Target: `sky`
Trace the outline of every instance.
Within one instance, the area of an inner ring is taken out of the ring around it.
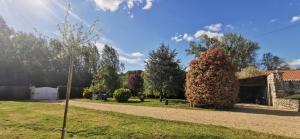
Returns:
[[[100,20],[96,25],[101,31],[101,37],[97,43],[99,49],[103,48],[103,44],[108,44],[115,48],[119,53],[121,62],[125,63],[126,70],[135,70],[144,68],[144,62],[151,51],[158,48],[162,42],[178,52],[177,58],[180,59],[183,66],[186,68],[193,57],[186,54],[185,50],[188,48],[188,42],[193,40],[198,41],[201,37],[201,35],[206,34],[211,37],[220,37],[227,32],[233,32],[241,35],[248,39],[258,42],[261,48],[258,52],[258,61],[263,53],[270,52],[282,58],[286,61],[293,67],[300,67],[300,0],[199,0],[70,0],[72,7],[72,12],[71,16],[74,21],[82,23],[87,27],[99,16]],[[34,29],[49,36],[58,36],[57,24],[63,22],[65,1],[59,0],[0,0],[0,14],[6,21],[8,25],[18,31],[29,32],[34,33]]]

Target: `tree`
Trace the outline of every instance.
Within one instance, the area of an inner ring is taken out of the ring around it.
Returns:
[[[186,50],[188,54],[191,54],[197,57],[203,52],[207,51],[210,48],[217,47],[221,47],[224,52],[231,57],[232,61],[232,63],[236,66],[238,70],[240,70],[249,66],[255,65],[255,62],[256,52],[259,48],[259,47],[258,43],[254,42],[255,41],[248,40],[241,36],[233,33],[226,33],[221,39],[215,38],[211,38],[206,35],[203,36],[200,43],[192,42],[190,43],[190,47]]]
[[[245,68],[241,70],[242,71],[238,73],[238,77],[241,78],[245,78],[252,77],[263,74],[263,72],[256,68],[257,67],[251,66],[246,68]]]
[[[232,108],[235,103],[237,102],[238,98],[238,90],[239,92],[238,80],[236,77],[235,72],[236,70],[231,61],[230,57],[223,52],[219,47],[209,49],[205,52],[200,55],[200,57],[194,60],[190,63],[189,68],[186,79],[186,90],[185,94],[192,107],[199,106],[205,106],[217,108]]]
[[[163,44],[161,44],[161,46],[156,50],[151,51],[149,55],[148,61],[146,61],[145,71],[147,76],[146,79],[148,79],[149,84],[155,91],[159,92],[160,97],[160,101],[161,101],[170,95],[177,92],[183,85],[184,84],[180,84],[179,77],[181,75],[181,71],[180,62],[176,57],[177,53],[173,50]]]
[[[107,45],[105,45],[103,51],[102,49],[102,54],[100,60],[100,67],[97,73],[93,76],[92,90],[97,93],[107,93],[110,95],[120,86],[120,82],[118,73],[122,68],[121,69],[122,66],[119,61],[119,56],[116,50],[113,48]]]
[[[262,58],[262,62],[261,64],[268,70],[276,70],[281,69],[281,67],[285,68],[285,70],[287,66],[285,65],[287,65],[285,61],[279,57],[278,56],[274,56],[274,55],[270,53],[267,53],[263,54]]]
[[[99,70],[94,76],[93,79],[93,83],[91,87],[92,91],[92,92],[97,93],[108,93],[110,96],[119,86],[119,79],[118,74],[115,70],[111,65],[103,65]]]
[[[102,51],[102,54],[100,60],[100,68],[106,65],[109,65],[117,72],[121,71],[124,67],[123,66],[121,62],[120,64],[119,57],[119,56],[117,52],[114,48],[107,45],[105,45]]]
[[[129,74],[128,77],[128,81],[127,79],[128,85],[127,83],[128,88],[132,93],[134,95],[138,95],[138,93],[143,91],[143,85],[144,81],[141,75],[142,74],[134,73],[133,74]]]
[[[68,3],[65,8],[66,10],[65,19],[63,23],[58,25],[59,30],[61,35],[62,36],[61,41],[64,47],[67,48],[69,57],[68,81],[67,85],[66,102],[65,108],[63,125],[61,137],[63,139],[64,137],[65,132],[68,108],[69,100],[71,89],[73,73],[74,65],[74,59],[77,57],[76,50],[77,49],[88,44],[90,44],[95,43],[95,42],[98,38],[99,34],[99,30],[95,27],[97,20],[89,27],[85,29],[82,23],[72,24],[69,18],[69,16],[71,12],[71,7],[70,3]]]

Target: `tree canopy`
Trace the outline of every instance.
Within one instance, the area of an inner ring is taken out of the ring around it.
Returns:
[[[183,88],[183,84],[181,84],[180,79],[182,79],[182,70],[180,65],[180,61],[176,58],[177,53],[164,44],[160,44],[162,45],[156,50],[154,50],[150,52],[148,60],[146,62],[145,71],[147,76],[148,82],[150,86],[155,89],[155,91],[159,92],[161,100],[166,97],[169,96],[173,95],[179,92]]]
[[[236,67],[239,71],[240,70],[249,66],[255,65],[256,59],[256,51],[260,48],[258,44],[258,43],[255,42],[247,39],[239,35],[232,33],[227,33],[221,38],[211,38],[206,35],[204,35],[199,43],[194,42],[190,42],[190,47],[186,50],[188,54],[195,55],[193,56],[198,57],[201,53],[206,51],[210,48],[217,47],[221,47],[224,52],[231,57],[232,61],[232,62]]]
[[[286,69],[289,69],[288,63],[287,65],[286,62],[281,58],[272,54],[273,53],[265,53],[264,55],[263,53],[262,60],[262,67],[263,65],[265,69],[270,70]]]
[[[68,56],[67,49],[59,39],[50,39],[32,34],[31,33],[17,32],[12,29],[10,29],[2,17],[0,17],[0,65],[0,85],[24,85],[47,86],[51,86],[55,87],[59,85],[66,85],[68,68]],[[89,86],[91,82],[92,76],[98,64],[99,56],[98,51],[95,45],[91,43],[83,45],[76,50],[77,56],[74,60],[74,71],[73,86]]]
[[[107,93],[111,95],[120,85],[120,79],[118,73],[121,69],[122,64],[121,66],[119,59],[119,56],[116,50],[113,48],[107,45],[105,45],[103,50],[102,51],[100,59],[100,66],[96,74],[94,74],[92,86],[91,87],[93,92],[98,93]]]

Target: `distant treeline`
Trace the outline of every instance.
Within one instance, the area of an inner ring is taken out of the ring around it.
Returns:
[[[69,57],[67,48],[59,41],[54,39],[47,39],[44,37],[40,37],[35,35],[22,32],[17,32],[10,28],[8,26],[2,17],[0,17],[0,85],[5,86],[23,86],[21,85],[50,86],[55,87],[59,85],[66,85],[67,82],[68,62]],[[95,45],[91,44],[86,46],[82,46],[76,49],[76,57],[73,78],[73,86],[90,86],[93,77],[93,73],[96,72],[99,61],[99,54]]]

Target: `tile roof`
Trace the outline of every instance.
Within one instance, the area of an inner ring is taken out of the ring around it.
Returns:
[[[283,72],[283,80],[288,81],[300,81],[300,70],[285,70],[281,71]]]
[[[278,71],[283,72],[283,75],[282,76],[284,81],[300,81],[300,70],[280,70]],[[275,70],[273,71],[265,71],[265,75],[268,75],[275,71]]]
[[[300,81],[300,70],[280,70],[278,71],[283,72],[283,80],[286,81]],[[240,79],[254,78],[256,77],[267,76],[273,72],[275,72],[275,70],[272,71],[268,70],[270,71],[266,71],[262,74],[251,77],[243,78]]]

